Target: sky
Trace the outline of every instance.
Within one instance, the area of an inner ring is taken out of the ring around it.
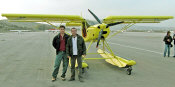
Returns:
[[[0,0],[0,14],[3,13],[15,13],[34,14],[54,14],[77,15],[81,15],[82,13],[82,17],[86,19],[94,20],[93,16],[88,12],[88,8],[89,9],[95,13],[100,19],[102,19],[108,16],[113,15],[144,15],[163,16],[174,16],[175,18],[175,0]],[[171,27],[175,27],[175,19],[171,20],[165,21],[159,24],[144,24],[142,25],[158,26],[163,27],[161,26]],[[6,19],[4,18],[0,16],[0,19]]]

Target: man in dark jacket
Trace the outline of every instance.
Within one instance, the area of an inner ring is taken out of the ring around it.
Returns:
[[[174,33],[173,37],[174,43],[174,56],[172,57],[175,57],[175,30]]]
[[[166,36],[165,36],[163,40],[165,43],[164,58],[166,55],[168,49],[168,58],[170,55],[170,48],[172,45],[171,46],[172,38],[170,35],[170,31],[168,31]]]
[[[82,57],[85,57],[86,53],[86,47],[83,37],[77,34],[77,30],[76,28],[72,28],[71,31],[72,34],[69,38],[66,45],[66,52],[69,59],[71,59],[71,77],[69,81],[71,81],[75,80],[75,63],[77,62],[75,62],[77,59],[79,73],[78,78],[79,76],[79,81],[82,82],[83,82],[82,75]]]
[[[67,79],[65,79],[66,74],[65,76],[67,70],[68,64],[68,59],[66,53],[66,48],[67,40],[69,37],[70,36],[65,33],[65,26],[61,25],[60,28],[60,33],[54,37],[52,44],[53,46],[56,50],[56,57],[55,61],[54,70],[52,74],[52,81],[55,81],[57,77],[61,61],[62,59],[63,61],[63,69],[61,77],[63,81]]]

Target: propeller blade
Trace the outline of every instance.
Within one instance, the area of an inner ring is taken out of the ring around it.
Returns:
[[[102,23],[99,19],[93,12],[88,9],[88,10],[93,16],[97,21],[98,23],[102,24]]]
[[[96,48],[98,48],[99,43],[101,39],[103,33],[103,29],[101,29],[101,31],[99,33],[98,39],[97,43]]]
[[[124,23],[124,21],[120,22],[119,22],[107,24],[108,25],[105,27],[109,28],[107,27],[117,25],[123,23]]]

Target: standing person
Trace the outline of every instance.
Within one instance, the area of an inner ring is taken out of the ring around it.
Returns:
[[[170,31],[168,31],[166,36],[165,36],[163,40],[165,43],[164,56],[165,57],[166,57],[167,49],[168,51],[168,58],[170,55],[170,50],[172,39],[173,38],[169,35],[171,34]]]
[[[70,36],[65,33],[65,26],[61,25],[60,28],[60,33],[54,37],[52,45],[53,45],[53,46],[56,50],[56,57],[55,61],[54,70],[52,74],[52,81],[55,81],[57,77],[59,69],[61,62],[62,60],[63,64],[63,69],[61,77],[63,81],[67,80],[65,78],[66,74],[65,76],[67,70],[68,64],[68,59],[66,53],[66,46],[67,40],[69,37]]]
[[[173,37],[174,43],[174,56],[172,57],[175,57],[175,30],[174,33]]]
[[[71,31],[72,34],[69,38],[67,42],[66,48],[66,52],[68,56],[69,59],[71,59],[71,77],[69,81],[74,81],[75,79],[75,63],[77,59],[79,74],[78,72],[79,81],[81,82],[85,82],[83,81],[82,72],[82,57],[85,57],[86,53],[86,47],[83,37],[77,34],[77,30],[76,28],[72,28]]]

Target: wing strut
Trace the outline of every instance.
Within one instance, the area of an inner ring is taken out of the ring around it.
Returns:
[[[126,30],[135,24],[136,23],[130,23],[126,25],[121,29],[113,34],[107,38],[105,39],[110,39],[112,37],[125,30]]]

